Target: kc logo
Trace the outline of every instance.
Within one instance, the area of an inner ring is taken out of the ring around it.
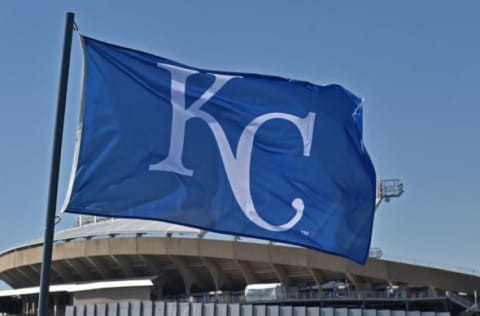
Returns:
[[[295,198],[291,204],[296,213],[289,221],[281,225],[275,226],[264,220],[258,213],[253,202],[250,187],[250,168],[252,151],[255,134],[262,124],[273,119],[281,119],[292,123],[300,132],[303,142],[303,156],[309,156],[312,142],[315,114],[311,112],[304,118],[285,113],[274,112],[261,115],[252,120],[244,129],[239,139],[235,154],[229,144],[226,135],[219,122],[208,113],[202,110],[202,106],[207,103],[228,81],[242,77],[217,74],[211,74],[215,80],[190,107],[186,109],[185,99],[186,83],[189,76],[199,73],[198,71],[162,63],[157,63],[158,67],[168,71],[171,76],[171,85],[172,126],[168,156],[163,160],[155,164],[150,165],[149,169],[153,171],[163,171],[172,172],[186,176],[192,176],[194,171],[185,167],[182,162],[182,158],[186,123],[192,118],[200,118],[209,126],[216,140],[225,169],[228,180],[236,200],[241,209],[248,219],[263,229],[277,232],[289,230],[303,217],[304,205],[302,198]]]

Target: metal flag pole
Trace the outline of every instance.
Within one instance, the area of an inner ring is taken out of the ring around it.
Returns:
[[[57,105],[54,138],[50,176],[49,191],[46,220],[44,235],[44,246],[40,280],[40,288],[38,304],[38,316],[48,316],[48,301],[53,242],[55,220],[59,174],[61,151],[61,147],[63,136],[64,117],[67,92],[69,69],[71,51],[72,37],[74,26],[74,13],[68,12],[66,15],[63,49]]]

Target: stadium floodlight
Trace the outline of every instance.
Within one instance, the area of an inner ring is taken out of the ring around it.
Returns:
[[[376,202],[375,207],[377,210],[383,200],[388,203],[391,198],[396,198],[401,196],[404,192],[403,183],[398,179],[385,179],[381,180],[378,180],[377,183]],[[383,256],[382,248],[372,247],[369,252],[369,257],[379,259]]]
[[[102,222],[111,221],[115,219],[116,218],[108,217],[104,217],[89,215],[77,215],[75,218],[74,227],[80,227],[91,224],[96,224]]]
[[[377,209],[383,200],[388,203],[391,198],[396,198],[401,196],[404,192],[403,183],[398,179],[385,179],[377,181],[376,207]]]
[[[369,251],[369,256],[370,258],[374,258],[378,259],[382,257],[383,253],[381,248],[375,247],[371,247]]]

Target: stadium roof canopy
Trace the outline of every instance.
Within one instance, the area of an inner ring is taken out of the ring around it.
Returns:
[[[68,284],[54,285],[50,286],[49,291],[51,293],[63,292],[72,293],[85,291],[98,290],[102,290],[114,288],[127,288],[138,287],[153,286],[152,278],[142,278],[140,279],[132,279],[112,281],[99,281],[95,282],[75,283]],[[34,287],[24,288],[19,289],[7,290],[0,291],[0,297],[5,297],[26,295],[37,294],[39,293],[39,286]]]

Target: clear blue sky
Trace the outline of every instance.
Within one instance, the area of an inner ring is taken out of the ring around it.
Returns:
[[[372,246],[382,248],[384,254],[421,260],[426,263],[442,264],[480,270],[479,232],[480,216],[480,123],[480,18],[480,2],[476,1],[286,1],[282,0],[268,1],[249,0],[155,1],[35,1],[1,0],[0,5],[0,209],[0,250],[42,237],[43,233],[65,12],[74,10],[79,28],[86,35],[149,52],[202,68],[270,74],[311,81],[318,84],[339,83],[365,99],[364,120],[364,139],[380,178],[400,178],[405,184],[406,192],[402,197],[380,207],[375,218]],[[74,37],[59,202],[63,199],[70,171],[79,103],[81,57],[78,38]],[[73,217],[66,215],[58,229],[71,226]]]

